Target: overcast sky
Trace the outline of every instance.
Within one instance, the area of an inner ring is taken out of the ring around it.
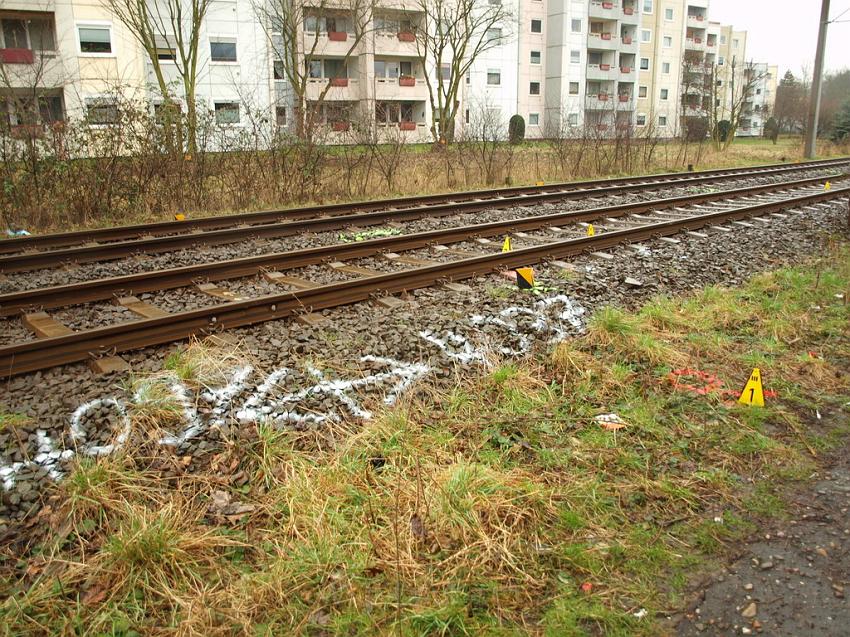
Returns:
[[[821,4],[821,0],[709,0],[709,18],[748,32],[747,49],[747,60],[778,65],[780,78],[788,68],[799,78],[803,65],[807,65],[810,75],[813,69]],[[828,72],[850,67],[850,10],[839,18],[847,22],[830,24],[828,29],[825,67]],[[850,0],[831,0],[830,19],[850,8]]]

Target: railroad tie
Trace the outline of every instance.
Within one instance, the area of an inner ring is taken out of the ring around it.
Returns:
[[[438,261],[420,258],[401,255],[397,253],[388,252],[381,255],[386,259],[390,261],[407,265],[420,266],[426,266],[439,265]]]
[[[296,288],[298,290],[303,290],[318,287],[318,284],[302,278],[292,276],[288,276],[276,271],[265,271],[261,274],[265,280],[270,283]]]
[[[371,269],[352,265],[348,265],[343,262],[336,261],[329,264],[329,266],[335,271],[367,277],[378,276],[384,273]]]
[[[144,318],[158,318],[168,316],[169,313],[162,309],[141,300],[134,296],[125,296],[114,299],[115,304],[124,307],[134,313]]]
[[[197,290],[212,297],[230,302],[246,300],[246,297],[242,297],[231,291],[223,288],[215,284],[209,283],[200,283],[195,286]]]
[[[24,326],[35,334],[39,338],[50,338],[68,335],[73,333],[73,330],[43,311],[25,314],[22,316],[22,322]]]

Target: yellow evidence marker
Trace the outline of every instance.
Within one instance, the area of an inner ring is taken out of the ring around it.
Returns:
[[[174,215],[174,219],[177,221],[184,221],[186,218],[185,214],[181,213],[178,213]]]
[[[504,253],[512,251],[512,244],[510,236],[507,236],[503,242],[502,251]]]
[[[824,190],[828,190],[827,191],[831,189],[831,183],[828,181],[826,181],[824,188]]]
[[[765,407],[762,382],[759,368],[755,368],[749,378],[738,400],[739,404],[753,405],[761,407]]]
[[[529,290],[534,288],[534,278],[533,269],[530,267],[524,267],[515,269],[518,289]]]
[[[588,224],[587,229],[587,236],[590,237],[595,236],[595,230],[593,225],[592,224]]]

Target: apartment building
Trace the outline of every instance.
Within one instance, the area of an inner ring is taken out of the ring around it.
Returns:
[[[750,93],[744,102],[744,107],[737,135],[742,136],[762,136],[765,124],[772,114],[774,109],[776,94],[778,70],[777,66],[764,63],[757,63],[744,69],[744,81],[753,81]]]
[[[630,128],[634,123],[638,54],[637,31],[640,20],[640,7],[635,0],[591,0],[580,2],[569,0],[549,0],[549,17],[552,30],[547,40],[547,110],[554,130],[563,132],[580,129],[601,135],[613,135],[616,131]]]
[[[548,27],[547,12],[547,0],[502,0],[508,22],[496,27],[486,36],[499,43],[495,46],[490,46],[473,64],[465,79],[462,97],[463,104],[464,124],[474,128],[477,120],[485,116],[488,120],[500,122],[505,128],[510,117],[515,114],[522,115],[526,123],[526,137],[537,138],[544,136],[545,121],[546,37]]]
[[[567,131],[609,136],[627,128],[653,126],[660,136],[682,135],[692,121],[705,120],[710,106],[712,70],[716,69],[717,104],[721,111],[732,103],[734,86],[741,86],[746,66],[746,33],[708,21],[708,0],[503,0],[508,18],[485,35],[495,43],[473,64],[462,85],[458,123],[460,128],[481,110],[504,125],[516,113],[524,117],[529,139]],[[97,0],[3,0],[0,16],[0,112],[13,128],[35,120],[50,122],[86,116],[96,126],[116,121],[118,99],[147,100],[155,111],[161,98],[151,61],[125,27]],[[388,0],[379,4],[365,29],[356,29],[350,12],[325,8],[305,12],[299,35],[303,51],[313,51],[307,70],[307,105],[333,141],[351,141],[352,122],[374,124],[379,133],[412,142],[429,140],[432,115],[427,82],[446,70],[424,65],[415,38],[425,19],[417,0]],[[196,99],[207,106],[218,123],[236,129],[257,116],[291,128],[296,100],[283,68],[281,35],[267,32],[249,0],[213,0],[201,30],[201,50]],[[776,71],[764,71],[739,134],[760,134],[775,95]],[[156,55],[177,101],[183,97],[172,42],[163,37]],[[39,104],[28,104],[28,96],[38,94]]]

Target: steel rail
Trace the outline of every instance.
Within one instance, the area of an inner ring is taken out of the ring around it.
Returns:
[[[287,317],[300,312],[318,310],[358,302],[382,293],[388,294],[429,286],[444,280],[461,280],[489,273],[499,269],[522,267],[557,258],[573,256],[587,251],[606,249],[624,242],[638,242],[718,223],[722,223],[829,200],[850,193],[849,186],[782,200],[645,225],[641,227],[555,242],[512,251],[326,285],[294,293],[290,292],[189,311],[160,318],[142,320],[56,337],[37,340],[0,348],[0,374],[6,377],[85,360],[96,354],[116,353],[181,340],[197,334],[205,334]]]
[[[570,198],[577,191],[567,192],[544,192],[528,195],[491,199],[444,203],[421,207],[395,209],[250,226],[130,240],[121,242],[81,246],[42,252],[22,253],[0,256],[0,273],[12,273],[71,263],[113,260],[141,253],[149,254],[176,250],[201,244],[208,246],[221,245],[252,239],[279,238],[309,232],[321,232],[353,227],[376,225],[390,221],[406,221],[429,217],[436,217],[552,201],[559,201]],[[717,177],[703,177],[677,183],[689,185],[716,181]],[[591,193],[597,195],[606,194],[599,189]],[[837,176],[819,176],[823,179],[841,177]],[[581,191],[580,196],[587,196],[587,192]],[[729,178],[739,178],[738,174]],[[618,187],[615,192],[623,192]]]
[[[406,208],[432,204],[486,198],[492,199],[557,190],[564,190],[574,196],[583,196],[594,193],[603,194],[615,188],[634,190],[648,189],[668,182],[767,174],[778,174],[800,170],[842,166],[850,163],[850,158],[832,158],[817,161],[788,164],[772,164],[735,169],[717,169],[687,173],[669,173],[586,181],[561,182],[540,186],[521,186],[497,189],[468,191],[359,202],[328,204],[297,208],[268,210],[200,218],[181,221],[166,221],[16,238],[0,242],[0,254],[70,246],[95,241],[115,241],[136,238],[146,235],[165,235],[232,227],[244,224],[256,225],[311,217],[373,211],[392,208]]]
[[[369,257],[384,252],[397,252],[422,248],[438,243],[454,243],[477,237],[493,237],[504,233],[538,229],[560,224],[595,220],[601,217],[617,217],[679,206],[686,206],[766,193],[777,193],[822,183],[823,176],[775,184],[768,184],[718,192],[689,195],[635,203],[542,215],[376,239],[360,242],[338,244],[134,274],[10,293],[0,294],[0,317],[10,317],[29,309],[48,309],[110,299],[116,296],[135,295],[187,286],[201,281],[212,282],[255,275],[265,270],[297,268],[335,260]]]

